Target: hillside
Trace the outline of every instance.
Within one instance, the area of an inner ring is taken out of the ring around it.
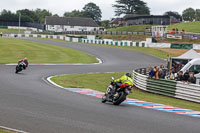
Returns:
[[[145,32],[146,27],[147,28],[151,28],[153,26],[151,25],[133,25],[131,26],[126,26],[114,28],[107,29],[107,31],[121,31],[136,32]]]
[[[200,21],[195,21],[197,22],[183,22],[178,24],[172,25],[169,26],[168,29],[171,30],[174,28],[178,28],[180,32],[183,28],[185,31],[185,32],[196,33],[200,33]]]

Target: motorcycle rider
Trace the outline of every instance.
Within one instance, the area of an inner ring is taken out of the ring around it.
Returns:
[[[132,77],[130,73],[126,73],[126,74],[121,77],[121,78],[114,80],[114,83],[113,81],[109,87],[108,92],[109,93],[115,93],[116,89],[118,88],[123,84],[127,84],[133,86],[133,82]]]
[[[26,69],[27,66],[28,68],[28,58],[26,56],[25,58],[18,61],[18,65],[20,66],[20,65],[24,68],[22,69]]]

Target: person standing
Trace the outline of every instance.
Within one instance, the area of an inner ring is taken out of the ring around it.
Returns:
[[[190,83],[196,84],[196,77],[195,79],[194,74],[190,74],[188,80],[186,80]]]

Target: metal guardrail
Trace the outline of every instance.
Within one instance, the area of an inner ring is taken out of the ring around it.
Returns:
[[[136,87],[142,90],[147,91],[149,92],[163,95],[177,98],[186,100],[200,103],[200,85],[194,84],[189,84],[182,82],[179,81],[177,82],[173,80],[159,79],[153,79],[148,77],[147,74],[141,73],[144,68],[142,69],[138,69],[133,71],[133,82]]]

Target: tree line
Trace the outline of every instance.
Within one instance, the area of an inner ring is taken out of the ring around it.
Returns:
[[[27,9],[17,10],[16,13],[12,13],[11,11],[7,10],[4,9],[0,14],[0,21],[9,21],[13,22],[11,21],[17,22],[19,21],[19,17],[21,17],[21,21],[28,22],[43,24],[44,24],[45,15],[46,16],[52,16],[52,13],[45,9],[41,9],[31,10]]]
[[[21,16],[21,21],[31,22],[36,23],[44,24],[45,18],[45,16],[60,16],[56,14],[53,14],[49,11],[45,9],[41,9],[37,8],[39,9],[31,10],[27,9],[17,10],[15,14],[10,11],[5,9],[1,11],[0,16],[0,21],[19,21],[19,16]],[[118,16],[128,14],[135,14],[150,15],[150,9],[144,1],[140,0],[116,0],[116,4],[111,5],[115,8],[115,16]],[[108,20],[102,21],[101,22],[102,13],[100,7],[98,6],[94,3],[90,2],[83,7],[82,10],[74,10],[70,12],[66,12],[62,15],[65,17],[87,17],[91,18],[102,26],[108,26]],[[176,12],[170,11],[164,13],[164,15],[168,15],[173,16],[178,19],[180,20],[189,21],[200,21],[200,9],[199,9],[188,8],[183,11],[182,15]]]

